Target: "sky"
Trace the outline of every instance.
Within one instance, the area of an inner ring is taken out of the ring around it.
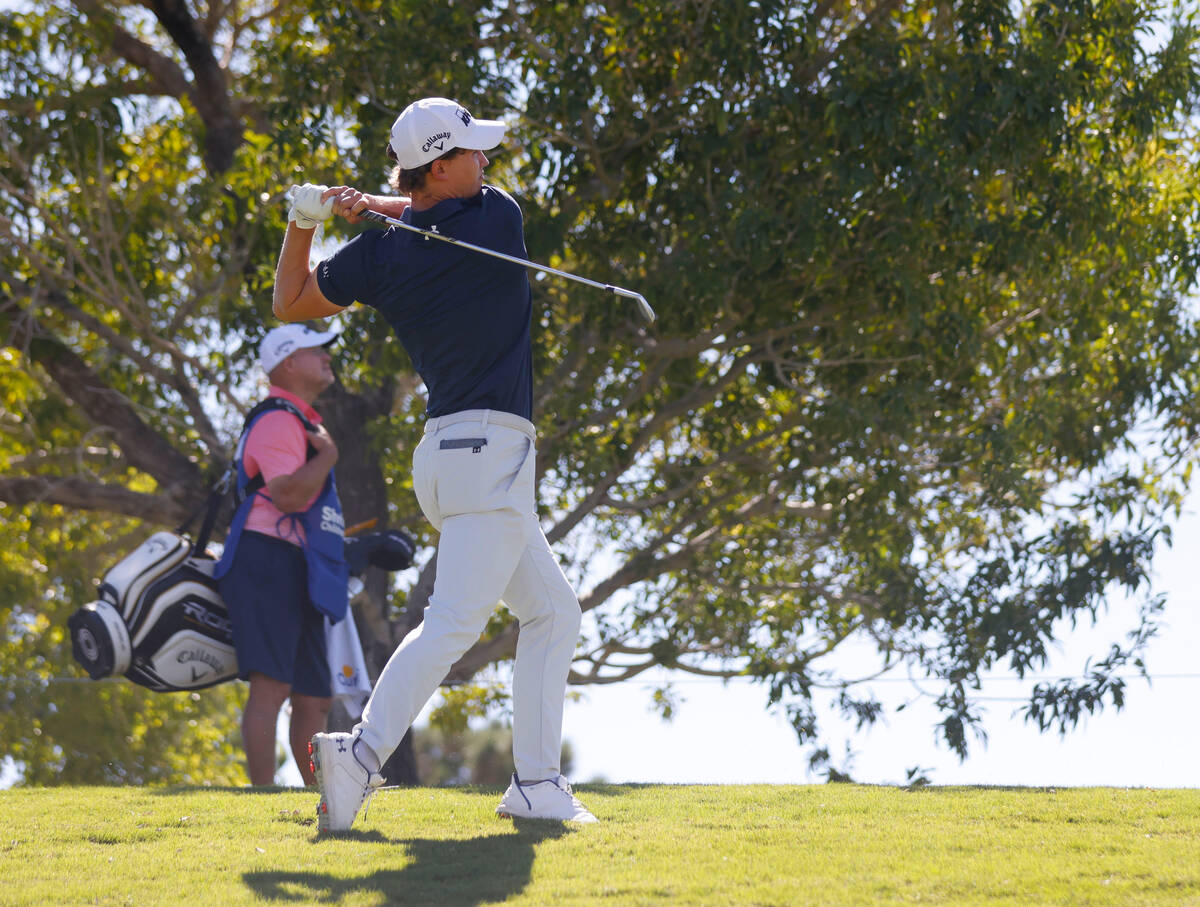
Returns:
[[[1160,549],[1155,560],[1154,591],[1168,595],[1159,636],[1151,641],[1147,658],[1148,681],[1131,669],[1127,676],[1125,708],[1085,717],[1070,734],[1040,733],[1017,712],[1034,681],[1079,675],[1088,656],[1099,657],[1134,624],[1137,602],[1115,597],[1098,626],[1082,625],[1062,638],[1047,669],[1023,681],[1003,671],[985,677],[981,691],[988,741],[974,740],[965,762],[935,740],[937,714],[930,701],[904,676],[869,685],[886,709],[880,722],[858,735],[827,706],[820,714],[834,766],[861,783],[904,784],[910,768],[939,785],[1200,787],[1200,729],[1197,722],[1200,678],[1200,491],[1193,493],[1175,530],[1174,546]],[[564,734],[576,756],[571,780],[645,783],[778,784],[822,783],[824,778],[808,771],[808,748],[800,746],[786,719],[765,709],[766,689],[748,682],[674,677],[679,703],[674,720],[665,723],[650,707],[652,690],[671,678],[664,674],[602,687],[573,687],[564,712]],[[299,774],[291,761],[279,774],[280,784],[299,784]],[[848,651],[839,664],[850,671],[868,662]],[[421,728],[429,708],[416,721]]]

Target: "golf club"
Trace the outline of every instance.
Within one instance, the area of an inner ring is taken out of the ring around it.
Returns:
[[[455,245],[539,271],[555,275],[624,297],[632,299],[637,303],[640,313],[649,322],[655,321],[656,315],[644,296],[630,290],[582,277],[560,270],[466,242],[438,232],[435,226],[428,230],[420,228],[373,210],[368,209],[358,212],[359,217],[378,223],[392,226]]]

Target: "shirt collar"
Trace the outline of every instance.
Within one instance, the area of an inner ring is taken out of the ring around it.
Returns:
[[[406,212],[410,217],[410,224],[424,229],[441,222],[461,212],[464,208],[482,205],[483,189],[471,198],[451,198],[442,200],[430,208],[418,212],[409,207]]]
[[[308,420],[314,424],[319,424],[322,420],[321,416],[317,412],[310,404],[292,393],[276,385],[271,384],[268,391],[269,396],[282,398],[295,405],[305,416]]]

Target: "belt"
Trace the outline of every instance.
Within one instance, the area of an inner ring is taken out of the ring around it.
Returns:
[[[475,423],[485,428],[490,424],[498,425],[520,431],[529,437],[532,441],[536,441],[536,433],[534,425],[528,420],[514,414],[503,411],[483,409],[461,411],[443,416],[431,418],[426,421],[424,429],[425,434],[432,434],[452,425],[463,423]]]

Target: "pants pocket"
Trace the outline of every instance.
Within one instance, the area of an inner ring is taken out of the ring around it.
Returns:
[[[414,492],[420,508],[435,530],[441,531],[442,515],[437,505],[436,482],[436,463],[432,460],[437,450],[430,435],[424,435],[412,455]]]
[[[459,514],[501,509],[512,506],[510,494],[519,482],[532,445],[524,433],[500,427],[489,427],[485,436],[477,429],[460,433],[440,432],[431,455],[436,461],[436,506],[442,518]]]
[[[532,505],[533,494],[534,465],[536,460],[534,443],[526,437],[522,455],[519,463],[510,477],[505,492],[513,499],[513,506],[521,510],[528,509],[523,506],[525,497],[529,497],[529,504]]]

